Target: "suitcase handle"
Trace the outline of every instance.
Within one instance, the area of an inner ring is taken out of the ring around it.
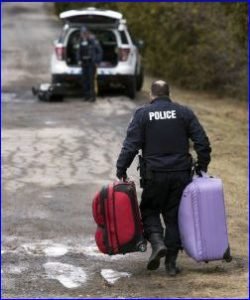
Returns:
[[[193,160],[191,166],[191,178],[194,177],[194,178],[197,177],[209,178],[213,178],[215,177],[208,174],[208,173],[201,170],[200,169],[197,173],[196,166],[198,163],[198,162]]]
[[[203,171],[201,171],[200,174],[194,175],[194,177],[199,178],[214,178],[214,176],[210,175],[207,173]]]
[[[200,177],[206,178],[210,178],[211,176],[207,173],[203,171],[200,171],[201,176]]]
[[[122,179],[116,178],[117,181],[126,183],[130,182],[130,178],[129,177],[125,178],[123,177]]]

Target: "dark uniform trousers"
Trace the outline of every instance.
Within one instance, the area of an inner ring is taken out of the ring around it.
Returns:
[[[91,61],[83,61],[82,64],[82,76],[83,92],[86,98],[95,98],[96,95],[95,90],[95,83],[96,67],[95,63],[94,63]]]
[[[162,172],[154,173],[153,178],[149,180],[146,180],[145,186],[142,193],[142,198],[140,208],[144,227],[145,237],[148,238],[151,233],[159,233],[163,234],[163,228],[161,223],[160,214],[162,215],[166,227],[165,234],[165,245],[171,250],[175,251],[181,248],[181,244],[178,225],[178,210],[182,193],[187,184],[191,181],[190,171],[176,171],[174,172],[168,172],[164,173]]]
[[[96,64],[100,63],[102,59],[103,53],[102,49],[98,41],[93,37],[91,37],[86,40],[82,40],[80,44],[78,55],[79,55],[79,61],[81,61],[82,73],[82,79],[83,93],[86,99],[86,100],[90,100],[94,101],[96,96],[95,91],[95,84],[96,68]]]

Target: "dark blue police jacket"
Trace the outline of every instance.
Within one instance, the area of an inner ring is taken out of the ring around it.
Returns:
[[[93,36],[91,36],[91,37],[85,40],[81,40],[78,55],[78,61],[86,62],[96,64],[100,63],[102,61],[103,53],[102,47],[100,45],[99,41]]]
[[[142,154],[146,162],[147,167],[153,171],[167,171],[190,170],[192,161],[191,155],[189,153],[189,140],[191,139],[194,145],[194,148],[197,154],[198,163],[202,170],[206,171],[210,160],[211,147],[207,136],[203,128],[195,115],[191,109],[185,106],[173,102],[167,97],[160,97],[153,100],[152,102],[137,109],[132,120],[129,125],[122,149],[117,161],[117,169],[125,171],[131,164],[135,156],[141,148]]]

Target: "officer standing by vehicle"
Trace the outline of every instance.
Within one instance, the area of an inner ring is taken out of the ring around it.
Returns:
[[[84,95],[86,101],[90,101],[92,102],[96,100],[95,85],[96,68],[97,64],[101,62],[103,53],[102,49],[98,40],[88,31],[86,27],[82,26],[80,30],[80,40],[79,51],[78,55],[80,60],[78,60],[81,65],[82,69],[82,80]]]
[[[151,102],[148,104],[137,109],[132,120],[129,125],[124,143],[117,161],[117,174],[118,179],[127,178],[126,172],[139,150],[142,149],[142,156],[140,160],[140,167],[141,181],[143,189],[140,207],[144,229],[145,236],[151,244],[152,252],[147,265],[148,270],[154,270],[158,268],[160,264],[160,259],[165,256],[165,263],[167,274],[174,277],[180,270],[176,266],[176,260],[181,244],[178,226],[178,210],[182,193],[187,184],[191,181],[191,174],[192,158],[189,152],[189,138],[193,141],[195,150],[197,154],[197,159],[196,172],[202,171],[206,172],[210,159],[211,148],[207,135],[192,110],[179,104],[172,102],[169,96],[169,86],[165,81],[159,80],[152,83],[151,90]],[[163,237],[163,229],[160,218],[161,213],[165,224],[165,237]]]

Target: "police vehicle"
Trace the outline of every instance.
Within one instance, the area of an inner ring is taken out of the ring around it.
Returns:
[[[59,37],[54,43],[55,48],[52,56],[51,63],[52,83],[62,83],[78,88],[81,84],[81,67],[78,63],[77,58],[77,53],[79,45],[80,31],[81,26],[86,26],[90,32],[94,34],[101,44],[103,51],[103,61],[98,65],[97,72],[97,76],[98,90],[100,94],[106,89],[112,86],[123,86],[126,93],[129,97],[133,99],[138,91],[142,88],[143,82],[143,71],[142,58],[139,50],[144,46],[142,41],[134,42],[127,28],[126,22],[121,13],[109,10],[105,10],[90,8],[81,10],[72,10],[60,13],[60,18],[64,23],[62,31]]]

